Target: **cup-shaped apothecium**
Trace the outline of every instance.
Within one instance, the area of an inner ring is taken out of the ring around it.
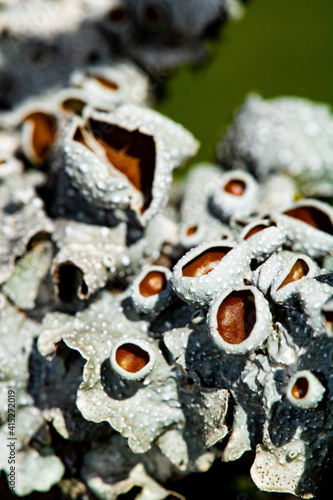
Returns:
[[[285,263],[273,281],[271,288],[271,296],[274,301],[278,303],[283,303],[288,300],[293,293],[295,293],[295,286],[298,281],[305,277],[312,278],[318,275],[319,269],[316,263],[307,256],[302,254],[296,254],[287,261]]]
[[[262,262],[275,251],[280,249],[285,242],[286,237],[285,232],[282,227],[278,227],[275,221],[264,219],[259,219],[246,225],[239,236],[240,240],[247,240],[253,251],[253,259],[255,259],[259,262]]]
[[[141,105],[147,105],[149,101],[149,80],[142,70],[132,63],[120,61],[111,65],[107,64],[97,65],[93,65],[76,71],[71,78],[71,82],[76,88],[78,87],[89,95],[89,102],[96,107],[97,101],[99,109],[105,109],[125,103],[131,103]]]
[[[253,212],[258,202],[258,194],[259,188],[255,179],[249,174],[241,170],[234,170],[223,175],[220,183],[214,190],[212,194],[212,203],[214,212],[222,219],[226,219],[230,217],[238,217],[247,216]]]
[[[293,265],[291,269],[284,280],[283,281],[279,286],[277,290],[279,290],[288,284],[292,283],[308,275],[309,269],[309,267],[305,260],[301,259],[297,259],[295,263]]]
[[[329,234],[333,234],[333,226],[332,221],[328,214],[323,210],[310,203],[303,202],[292,208],[285,211],[284,214],[295,219],[303,222],[317,229],[328,233]]]
[[[136,277],[132,284],[132,297],[135,308],[137,312],[142,313],[158,312],[165,308],[170,302],[173,292],[171,282],[172,273],[168,268],[156,265],[147,267]]]
[[[143,379],[151,372],[155,365],[156,359],[154,351],[147,341],[130,337],[128,338],[124,338],[115,343],[111,350],[110,359],[111,366],[113,370],[117,375],[126,380],[139,381]]]
[[[192,249],[178,262],[173,271],[173,286],[176,293],[185,301],[197,307],[207,307],[214,297],[223,290],[236,286],[240,286],[243,282],[244,276],[250,265],[251,255],[251,249],[248,243],[244,241],[236,246],[232,243],[225,243],[218,241],[204,244]]]
[[[62,140],[64,151],[64,160],[66,172],[72,180],[73,184],[88,201],[101,208],[130,208],[135,212],[140,224],[145,225],[161,211],[168,199],[168,190],[172,181],[172,170],[184,162],[197,151],[198,144],[194,137],[182,127],[167,119],[155,111],[132,104],[125,104],[109,112],[96,111],[91,108],[86,108],[81,119],[77,118],[72,121],[64,133]]]
[[[22,138],[23,149],[27,157],[34,165],[38,165],[44,162],[55,140],[56,132],[56,119],[52,114],[37,110],[25,116],[23,123]]]
[[[205,242],[214,241],[220,239],[223,244],[227,244],[234,241],[233,235],[228,225],[213,217],[203,213],[200,219],[188,221],[180,227],[179,236],[180,243],[186,250],[197,246]]]
[[[233,240],[232,232],[228,224],[224,223],[212,214],[211,206],[211,197],[216,185],[220,185],[221,175],[221,168],[211,163],[206,162],[197,164],[191,168],[184,191],[180,212],[179,242],[186,250],[197,246],[205,242],[220,240]]]
[[[333,245],[333,210],[331,206],[318,200],[306,199],[297,202],[288,207],[281,213],[273,214],[273,218],[285,230],[288,243],[294,251],[303,251],[311,257],[321,257],[329,253]]]
[[[198,277],[206,275],[210,273],[216,266],[227,254],[231,249],[230,247],[226,247],[220,246],[211,247],[201,253],[189,262],[183,266],[182,271],[182,275],[186,277]]]
[[[160,271],[150,270],[140,282],[139,287],[140,295],[144,297],[149,297],[160,293],[165,290],[167,285],[167,281],[165,273]]]
[[[322,399],[325,391],[325,389],[317,377],[308,370],[303,370],[294,374],[291,378],[287,387],[287,398],[293,406],[304,409],[315,408]]]
[[[185,247],[183,248],[189,249],[198,245],[203,241],[206,233],[206,222],[204,218],[197,220],[192,219],[181,226],[179,233],[180,239],[180,243]]]
[[[246,240],[257,234],[262,231],[272,226],[271,225],[268,221],[257,221],[251,224],[250,224],[244,228],[243,235],[243,239]]]
[[[268,336],[271,322],[271,315],[268,303],[262,294],[257,288],[250,286],[243,286],[233,290],[231,289],[221,294],[212,302],[208,315],[209,334],[215,345],[228,354],[241,355],[251,352],[262,345]]]

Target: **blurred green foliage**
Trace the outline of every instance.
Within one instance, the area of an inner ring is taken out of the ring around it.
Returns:
[[[212,57],[208,64],[198,70],[191,68],[181,68],[170,79],[167,86],[167,97],[157,105],[158,110],[183,124],[201,141],[202,146],[195,160],[214,160],[216,144],[237,106],[241,103],[248,92],[256,91],[265,97],[273,97],[279,95],[296,95],[333,104],[333,2],[329,0],[253,0],[248,3],[247,12],[241,21],[230,23],[225,27],[219,41],[211,45]]]

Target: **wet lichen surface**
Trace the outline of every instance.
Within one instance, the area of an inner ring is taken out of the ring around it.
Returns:
[[[165,68],[199,59],[208,27],[241,9],[240,2],[181,0],[176,13],[170,0],[94,2],[64,2],[60,21],[55,2],[49,1],[52,23],[38,35],[43,48],[52,32],[65,64],[53,82],[56,57],[44,67],[40,87],[28,71],[40,71],[32,59],[22,65],[7,96],[13,108],[0,114],[0,440],[1,498],[80,498],[86,500],[200,498],[212,487],[217,498],[255,494],[256,488],[268,492],[263,498],[274,498],[274,492],[308,498],[319,495],[329,474],[333,447],[333,207],[326,202],[332,195],[332,144],[333,116],[327,106],[289,97],[266,101],[252,94],[245,102],[217,147],[218,162],[194,165],[185,181],[172,184],[173,171],[195,155],[200,145],[190,132],[152,109],[154,94],[148,72],[158,60]],[[27,53],[34,53],[35,45],[15,18],[23,3],[17,0],[0,13],[0,28],[25,40]],[[8,411],[8,395],[15,393],[15,478],[13,488],[6,448],[11,421]],[[84,57],[94,46],[101,58],[88,64]],[[30,20],[37,12],[41,2],[33,0],[26,12]],[[4,62],[12,53],[4,36]],[[289,149],[293,136],[298,147]],[[69,52],[76,49],[77,61]]]

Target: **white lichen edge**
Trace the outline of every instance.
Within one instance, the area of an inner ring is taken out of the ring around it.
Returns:
[[[124,380],[133,381],[139,381],[144,379],[153,369],[156,361],[156,357],[154,351],[149,343],[143,340],[133,337],[129,337],[118,340],[113,346],[110,355],[110,363],[112,370]],[[148,354],[149,358],[149,362],[142,368],[138,371],[134,373],[128,371],[124,369],[118,364],[116,360],[116,356],[117,350],[121,347],[127,344],[132,344],[140,348]]]
[[[136,277],[132,282],[131,293],[135,309],[139,313],[147,314],[152,312],[155,314],[167,307],[170,302],[173,292],[171,281],[172,274],[170,270],[163,266],[152,265],[144,268]],[[140,292],[139,286],[142,281],[150,272],[158,272],[164,274],[166,281],[166,288],[155,294],[150,296],[143,296]]]
[[[325,392],[325,389],[317,377],[312,373],[308,370],[303,370],[294,374],[291,378],[289,382],[287,387],[286,394],[288,399],[292,405],[298,408],[305,409],[316,408],[322,399]],[[308,387],[307,392],[304,397],[300,397],[299,399],[295,398],[292,393],[292,390],[295,384],[300,378],[305,378],[308,383]]]
[[[267,338],[269,333],[269,328],[272,320],[272,316],[269,308],[269,304],[260,291],[254,287],[250,286],[245,286],[229,289],[216,297],[212,303],[208,313],[207,321],[208,325],[208,332],[210,337],[216,346],[227,354],[236,355],[244,355],[252,352],[263,344]],[[231,344],[224,341],[218,331],[217,316],[218,310],[223,301],[234,291],[245,291],[248,290],[253,293],[256,311],[256,322],[249,336],[242,342],[238,344]]]

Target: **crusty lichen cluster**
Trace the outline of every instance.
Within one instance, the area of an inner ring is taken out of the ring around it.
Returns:
[[[322,197],[330,193],[328,163],[333,155],[332,116],[326,107],[292,98],[268,102],[251,96],[217,148],[220,163],[194,165],[187,179],[172,186],[172,171],[196,154],[199,144],[187,130],[150,108],[152,94],[148,77],[132,63],[120,61],[77,69],[71,73],[65,88],[43,91],[18,103],[14,110],[1,113],[0,152],[0,416],[0,468],[7,473],[7,390],[15,390],[16,403],[17,471],[16,495],[22,496],[34,491],[47,491],[56,483],[70,496],[89,490],[102,500],[116,499],[121,494],[138,489],[138,498],[150,500],[182,497],[163,488],[165,483],[194,472],[206,472],[215,460],[233,461],[251,449],[255,456],[251,474],[259,489],[286,492],[307,498],[315,495],[333,449],[333,342],[332,338],[333,286],[333,209]],[[309,190],[322,199],[306,198]]]

